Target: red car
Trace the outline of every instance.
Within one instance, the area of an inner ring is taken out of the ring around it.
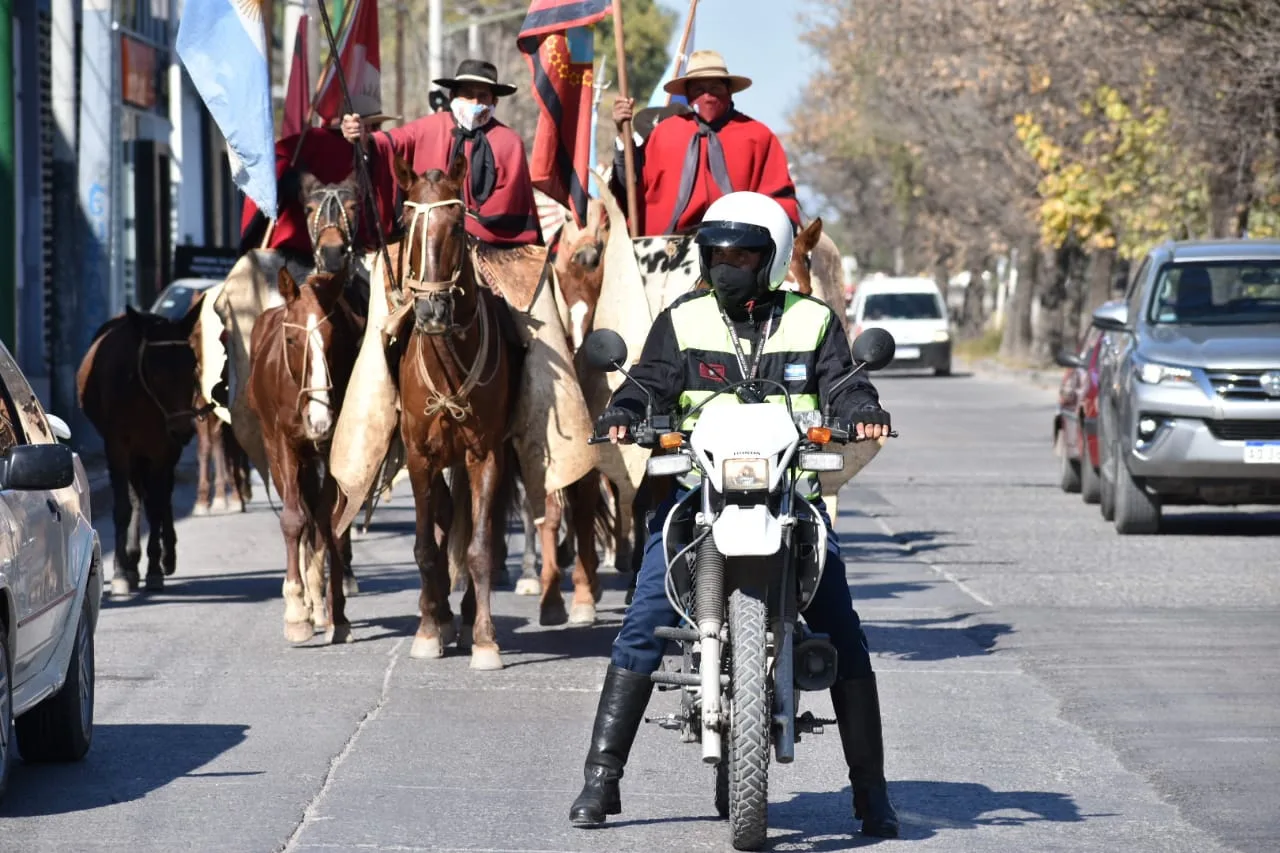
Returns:
[[[1064,492],[1082,494],[1085,504],[1097,504],[1100,499],[1099,458],[1097,431],[1098,403],[1098,360],[1104,334],[1099,329],[1091,326],[1077,353],[1064,348],[1057,354],[1055,361],[1066,369],[1059,390],[1059,409],[1054,418],[1054,449],[1061,462],[1061,486]]]

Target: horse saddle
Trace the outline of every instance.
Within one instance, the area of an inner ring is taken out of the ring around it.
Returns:
[[[506,247],[499,247],[477,241],[471,245],[473,265],[480,283],[502,297],[514,310],[527,314],[532,308],[546,275],[548,252],[547,247],[530,245]]]

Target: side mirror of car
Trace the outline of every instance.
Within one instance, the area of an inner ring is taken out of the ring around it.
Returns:
[[[865,365],[864,370],[873,371],[882,369],[892,363],[896,349],[896,343],[891,333],[882,328],[872,328],[860,333],[853,343],[851,350],[854,363]]]
[[[1078,368],[1083,366],[1083,362],[1079,355],[1065,348],[1061,348],[1055,354],[1055,363],[1059,366],[1066,368]]]
[[[19,445],[10,449],[0,461],[0,488],[27,491],[57,490],[71,486],[75,479],[74,454],[70,447],[60,444],[42,444],[38,445]]]
[[[1129,330],[1128,308],[1126,302],[1119,300],[1105,303],[1094,311],[1092,315],[1092,325],[1104,331],[1125,331]]]
[[[618,333],[611,329],[596,329],[585,339],[583,350],[587,364],[595,370],[607,373],[617,371],[625,365],[628,355],[626,343]]]

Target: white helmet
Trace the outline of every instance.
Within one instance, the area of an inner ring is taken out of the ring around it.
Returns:
[[[709,280],[710,258],[712,247],[729,247],[755,249],[764,252],[765,260],[758,272],[760,291],[778,289],[786,279],[791,261],[794,239],[792,222],[780,204],[769,196],[753,192],[734,192],[719,198],[708,207],[694,241],[698,244],[703,280]]]

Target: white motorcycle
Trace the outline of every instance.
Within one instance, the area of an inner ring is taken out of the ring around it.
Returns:
[[[679,672],[660,670],[651,676],[660,689],[681,689],[681,712],[653,722],[681,732],[683,742],[701,742],[703,761],[717,766],[715,803],[720,816],[728,818],[732,845],[739,850],[760,850],[766,842],[769,748],[779,763],[791,763],[801,733],[819,733],[834,722],[799,713],[799,692],[829,690],[837,675],[837,652],[826,636],[809,632],[798,618],[814,596],[825,566],[827,530],[816,508],[794,489],[803,472],[839,471],[845,457],[825,447],[858,439],[819,412],[793,412],[790,401],[705,407],[718,395],[749,387],[758,395],[788,392],[780,382],[759,379],[729,385],[678,418],[652,413],[652,395],[624,371],[628,351],[620,336],[610,330],[596,330],[583,347],[590,366],[601,371],[621,371],[650,398],[645,420],[630,433],[637,445],[660,451],[647,461],[648,476],[681,476],[696,471],[701,484],[682,497],[665,520],[663,533],[667,562],[666,593],[681,620],[679,628],[658,628],[656,636],[680,643],[684,663]],[[878,370],[892,362],[896,343],[884,329],[869,329],[852,346],[855,368],[836,388],[862,370]],[[680,431],[676,425],[695,413],[700,417],[691,434]]]

